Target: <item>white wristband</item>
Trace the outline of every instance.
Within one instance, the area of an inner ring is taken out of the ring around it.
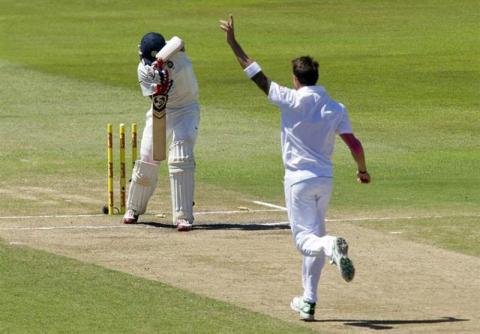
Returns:
[[[246,76],[250,79],[263,70],[261,68],[256,62],[254,62],[252,63],[244,69],[244,72]]]

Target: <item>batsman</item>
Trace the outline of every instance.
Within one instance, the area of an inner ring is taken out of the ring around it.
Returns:
[[[170,181],[173,222],[178,231],[191,231],[194,220],[193,210],[195,159],[194,154],[194,149],[197,136],[200,117],[200,112],[198,100],[198,84],[193,69],[191,60],[186,55],[183,41],[176,36],[167,41],[160,33],[151,32],[144,35],[140,42],[139,49],[140,60],[137,71],[139,83],[143,96],[149,97],[152,105],[146,114],[146,121],[141,142],[140,160],[136,161],[132,174],[131,182],[128,192],[127,209],[122,221],[125,225],[137,223],[140,215],[145,213],[148,202],[154,192],[157,185],[159,164],[166,159],[168,163]]]

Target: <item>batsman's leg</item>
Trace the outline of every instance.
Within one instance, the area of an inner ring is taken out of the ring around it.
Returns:
[[[171,189],[172,215],[174,225],[176,225],[178,231],[187,231],[191,229],[194,220],[193,211],[194,191],[195,185],[194,178],[195,168],[194,149],[196,140],[198,133],[199,118],[198,106],[193,106],[192,108],[186,109],[181,112],[176,112],[167,114],[167,135],[171,140],[168,161]]]
[[[170,148],[169,161],[168,159],[171,188],[173,221],[179,231],[186,231],[191,229],[194,220],[193,211],[194,182],[195,162],[193,152],[193,142],[186,140],[172,142]]]
[[[152,147],[152,110],[149,110],[146,114],[146,121],[141,141],[140,151],[141,159],[134,162],[131,181],[128,192],[127,205],[127,210],[123,218],[123,223],[129,224],[137,222],[139,215],[145,212],[149,200],[155,189],[157,182],[159,165],[153,160]],[[132,135],[134,130],[136,135],[136,128],[132,129]],[[136,156],[136,146],[134,150]]]
[[[158,176],[158,171],[159,165],[145,162],[141,160],[137,160],[132,173],[132,180],[129,188],[127,206],[128,209],[123,219],[123,223],[127,224],[136,223],[139,215],[145,213],[149,199],[153,194],[157,184]]]

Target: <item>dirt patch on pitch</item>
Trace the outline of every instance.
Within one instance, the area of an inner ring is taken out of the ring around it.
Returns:
[[[29,246],[163,282],[292,322],[298,322],[297,316],[289,308],[290,299],[301,292],[301,259],[293,247],[288,226],[279,222],[287,220],[284,212],[250,212],[246,210],[265,209],[242,200],[232,205],[234,194],[222,194],[223,199],[232,199],[229,205],[197,206],[197,211],[237,211],[229,214],[205,214],[197,216],[197,229],[188,233],[177,233],[167,219],[152,215],[143,217],[143,224],[132,226],[119,225],[119,216],[42,219],[24,221],[0,220],[0,237],[13,244]],[[384,329],[391,333],[480,333],[478,280],[480,273],[480,259],[403,240],[396,235],[387,235],[357,226],[352,223],[335,222],[328,225],[330,233],[344,235],[350,242],[352,255],[357,268],[357,276],[351,284],[343,282],[334,267],[326,265],[319,289],[320,300],[317,307],[317,322],[302,324],[325,333],[367,333]]]

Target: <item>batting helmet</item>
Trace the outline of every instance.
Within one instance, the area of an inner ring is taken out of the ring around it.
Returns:
[[[140,58],[144,60],[146,64],[151,65],[154,60],[155,62],[155,57],[158,52],[167,44],[164,38],[161,34],[154,32],[149,32],[142,37],[139,47]]]

